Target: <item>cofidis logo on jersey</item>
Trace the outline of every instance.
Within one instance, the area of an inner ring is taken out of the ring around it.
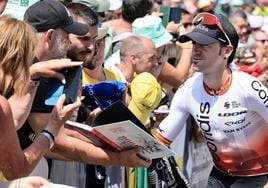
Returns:
[[[262,85],[259,81],[255,80],[251,83],[251,85],[252,89],[258,92],[258,95],[261,100],[262,100],[264,105],[267,105],[265,106],[267,109],[268,105],[268,95],[266,91],[263,89],[266,89],[264,85]]]
[[[218,149],[215,143],[213,134],[212,133],[211,128],[209,115],[211,108],[209,103],[207,102],[200,104],[199,114],[196,114],[196,120],[198,125],[201,129],[203,133],[205,138],[206,138],[207,145],[215,161],[219,161],[220,159],[218,155],[217,154]]]

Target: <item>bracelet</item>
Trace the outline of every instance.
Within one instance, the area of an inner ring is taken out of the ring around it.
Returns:
[[[42,130],[40,134],[46,137],[49,141],[49,149],[50,149],[54,146],[55,142],[55,138],[53,134],[50,132],[46,130],[43,130],[43,132]]]

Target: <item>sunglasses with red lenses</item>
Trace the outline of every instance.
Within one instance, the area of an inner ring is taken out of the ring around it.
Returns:
[[[201,23],[204,25],[216,25],[224,35],[227,40],[228,44],[228,45],[232,45],[230,40],[228,36],[224,30],[221,24],[219,19],[214,15],[210,13],[202,12],[204,13],[199,13],[193,20],[193,24],[196,25],[197,25]]]

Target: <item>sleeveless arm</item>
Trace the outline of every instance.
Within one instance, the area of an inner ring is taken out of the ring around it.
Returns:
[[[25,176],[29,174],[33,170],[37,163],[44,154],[48,151],[49,145],[48,139],[42,136],[38,136],[33,144],[24,151],[21,150],[17,136],[15,128],[12,114],[10,106],[8,102],[4,97],[0,96],[0,123],[1,121],[0,130],[1,128],[0,135],[0,141],[1,145],[0,148],[1,152],[0,159],[0,169],[4,175],[8,179],[13,179]]]
[[[30,85],[27,83],[26,82],[24,90],[24,94],[20,96],[16,94],[12,95],[8,100],[12,111],[14,122],[16,129],[16,130],[20,129],[23,124],[26,120],[30,112],[31,108],[34,98],[35,94],[37,90],[37,85],[35,86]]]

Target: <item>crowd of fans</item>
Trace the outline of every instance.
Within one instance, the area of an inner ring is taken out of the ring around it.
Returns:
[[[152,134],[169,113],[171,102],[176,92],[191,77],[196,75],[192,57],[193,49],[200,44],[193,39],[185,40],[181,39],[196,27],[195,16],[205,12],[211,15],[223,15],[232,23],[237,33],[237,43],[220,27],[229,45],[233,46],[226,60],[232,71],[243,71],[259,80],[264,86],[268,87],[268,3],[264,0],[73,0],[42,0],[29,3],[24,13],[15,11],[7,0],[0,0],[0,7],[0,79],[1,140],[0,171],[0,187],[53,187],[52,183],[76,187],[117,187],[146,188],[154,185],[148,177],[154,166],[154,161],[140,158],[137,154],[144,149],[137,147],[121,152],[115,152],[99,146],[82,133],[64,124],[68,119],[90,125],[101,112],[114,102],[121,100]],[[192,118],[183,125],[191,128],[186,128],[185,138],[193,137],[192,142],[197,145],[193,147],[179,142],[175,147],[185,148],[182,155],[183,165],[180,166],[192,187],[206,188],[210,170],[213,166],[211,157],[203,167],[206,175],[193,171],[196,161],[191,160],[191,156],[199,150],[205,155],[210,156],[209,150],[204,149],[205,141],[196,123]],[[46,105],[47,91],[51,89],[50,81],[53,78],[65,85],[67,80],[61,70],[71,67],[81,67],[82,73],[76,100],[68,104],[64,102],[67,98],[64,94],[59,98],[55,106]],[[98,91],[91,93],[89,88],[94,84]],[[260,95],[265,98],[268,94],[263,91]],[[187,103],[187,98],[177,99]],[[161,183],[163,187],[168,186],[168,182]]]

